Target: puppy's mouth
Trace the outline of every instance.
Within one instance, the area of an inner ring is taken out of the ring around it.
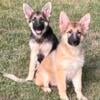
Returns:
[[[44,30],[35,30],[35,32],[39,35],[41,35],[43,31]]]
[[[44,22],[36,21],[33,23],[33,28],[35,31],[37,35],[42,35],[43,32],[45,27]]]

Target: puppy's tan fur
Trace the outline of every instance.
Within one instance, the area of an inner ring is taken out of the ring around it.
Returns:
[[[46,92],[50,92],[51,90],[49,86],[49,83],[52,86],[57,86],[59,93],[61,99],[64,100],[69,100],[69,99],[66,93],[66,80],[71,80],[74,86],[76,94],[77,94],[77,99],[80,100],[87,100],[87,99],[82,93],[82,69],[84,62],[84,54],[83,50],[81,46],[83,40],[85,36],[85,34],[89,27],[90,20],[90,16],[91,15],[87,14],[83,17],[82,17],[80,21],[76,22],[70,22],[70,21],[66,14],[62,11],[60,15],[59,24],[60,30],[62,34],[61,35],[61,40],[56,50],[52,52],[49,56],[46,57],[38,67],[35,79],[34,80],[36,84],[37,85],[41,87]],[[78,46],[74,46],[70,45],[67,41],[68,41],[68,37],[70,37],[70,31],[79,35],[80,39],[81,40],[79,45]]]

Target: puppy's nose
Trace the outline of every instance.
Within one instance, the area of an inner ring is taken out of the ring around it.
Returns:
[[[74,39],[73,42],[73,43],[76,47],[79,43],[79,39]]]
[[[68,39],[68,43],[71,45],[75,46],[79,45],[80,41],[80,37],[76,34],[71,34],[71,35]]]

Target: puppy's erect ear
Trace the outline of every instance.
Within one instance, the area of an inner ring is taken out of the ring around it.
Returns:
[[[59,24],[60,32],[64,32],[65,31],[67,27],[70,22],[69,18],[68,17],[64,11],[61,11],[59,19]]]
[[[90,19],[90,14],[89,13],[87,14],[81,18],[82,19],[78,22],[80,23],[83,30],[85,32],[89,29]]]
[[[46,3],[42,9],[42,11],[45,15],[46,17],[50,17],[51,16],[51,12],[52,8],[51,2],[47,2],[49,3]]]
[[[26,3],[23,3],[23,11],[25,15],[25,18],[28,19],[32,16],[33,12],[32,8]]]

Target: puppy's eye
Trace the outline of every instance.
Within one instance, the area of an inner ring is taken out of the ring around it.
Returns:
[[[71,34],[72,32],[72,30],[69,30],[68,33]]]
[[[31,20],[34,21],[36,20],[36,17],[35,17]]]
[[[49,21],[45,18],[44,17],[40,17],[40,20],[44,22],[44,21],[47,22]]]
[[[77,35],[80,36],[81,36],[82,33],[79,31],[77,31]]]
[[[44,22],[46,20],[44,18],[40,17],[40,21]]]
[[[77,31],[77,34],[81,34],[81,32],[79,31]]]

